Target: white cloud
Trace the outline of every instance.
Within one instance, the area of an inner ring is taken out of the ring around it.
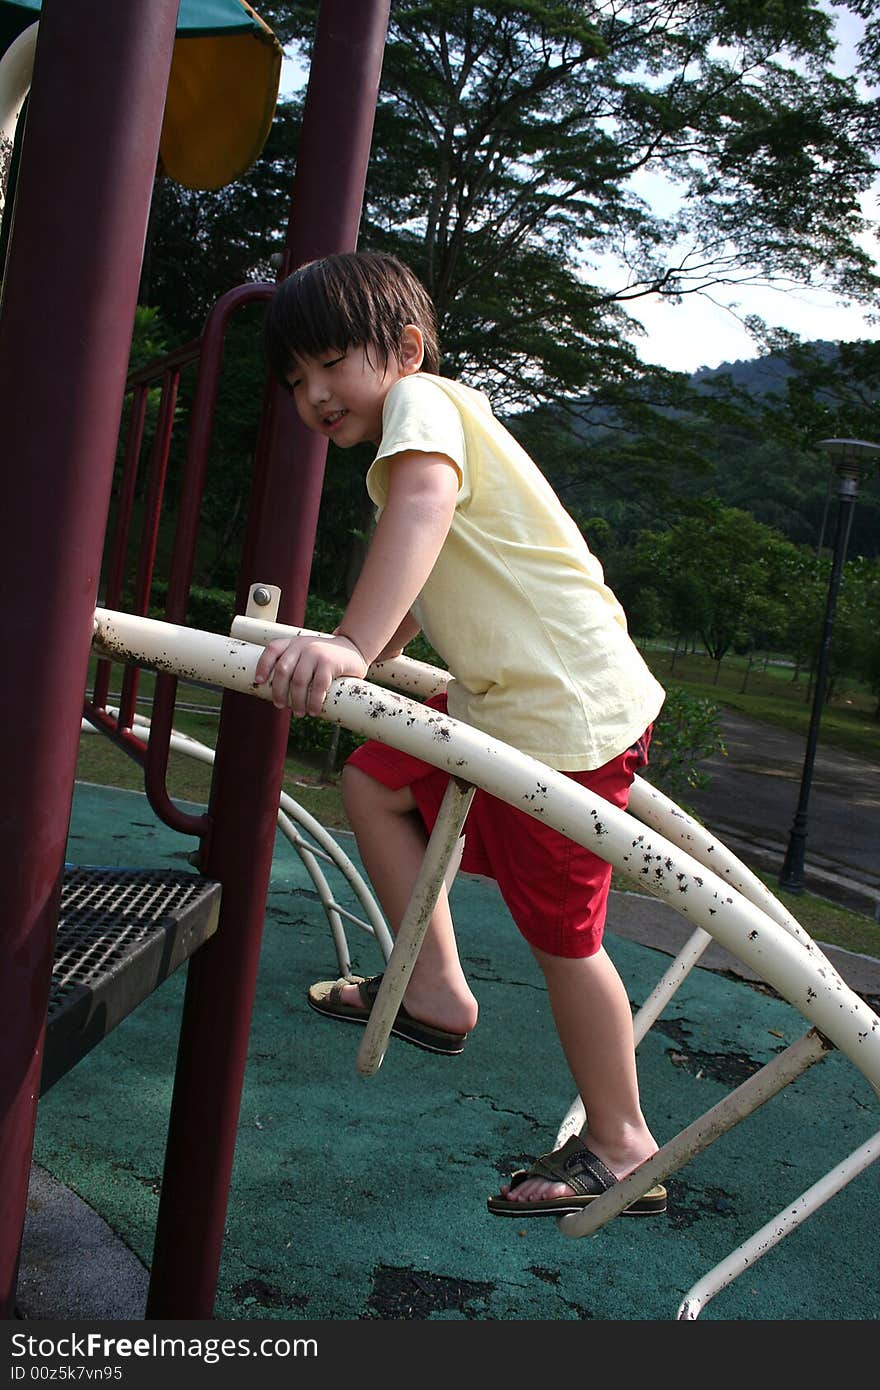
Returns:
[[[798,289],[778,290],[740,288],[736,294],[737,307],[732,309],[703,295],[693,295],[677,306],[649,299],[628,305],[630,311],[643,325],[647,335],[635,340],[640,359],[676,370],[692,372],[703,366],[716,367],[722,363],[756,357],[761,349],[740,322],[746,314],[759,314],[770,325],[784,328],[805,340],[847,341],[880,338],[879,325],[867,322],[865,310],[839,305],[832,296],[813,290]]]

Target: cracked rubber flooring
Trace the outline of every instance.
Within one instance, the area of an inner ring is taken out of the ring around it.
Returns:
[[[272,882],[215,1315],[224,1319],[668,1320],[696,1281],[878,1128],[876,1099],[864,1079],[836,1052],[670,1178],[666,1215],[614,1221],[593,1238],[569,1239],[552,1220],[498,1220],[485,1211],[485,1198],[511,1169],[548,1148],[573,1098],[540,977],[491,884],[459,877],[452,894],[462,956],[481,1007],[481,1021],[460,1058],[438,1058],[393,1040],[380,1070],[369,1079],[353,1069],[361,1033],[318,1018],[305,1003],[309,983],[336,975],[336,953],[322,912],[294,851],[280,838]],[[96,1209],[146,1265],[151,1254],[183,987],[182,974],[169,981],[44,1098],[39,1111],[34,1159]],[[743,982],[697,968],[638,1049],[644,1107],[659,1140],[670,1138],[806,1031],[808,1024],[789,1004]],[[880,1175],[875,1164],[707,1305],[701,1320],[877,1319],[876,1232],[880,1215]],[[157,824],[142,797],[77,786],[70,857],[81,863],[180,867],[191,845]],[[610,935],[607,944],[636,1007],[668,966],[668,956]],[[382,965],[371,937],[350,928],[354,968],[371,974]]]

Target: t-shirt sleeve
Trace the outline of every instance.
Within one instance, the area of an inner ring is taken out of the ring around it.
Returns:
[[[399,454],[412,451],[446,456],[455,467],[459,481],[457,505],[462,505],[470,495],[465,439],[461,416],[455,404],[442,389],[423,376],[413,375],[402,379],[393,386],[386,399],[383,412],[382,435],[376,457],[367,474],[366,487],[371,500],[381,509],[387,500],[388,461]]]

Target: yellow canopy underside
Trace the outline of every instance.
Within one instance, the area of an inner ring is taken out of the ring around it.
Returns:
[[[194,190],[219,189],[246,171],[261,152],[273,120],[281,71],[282,49],[276,37],[266,28],[260,31],[176,38],[160,145],[160,163],[164,172],[177,182]]]

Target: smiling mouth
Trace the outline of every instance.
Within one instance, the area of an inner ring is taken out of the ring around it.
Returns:
[[[330,414],[324,417],[324,423],[325,427],[332,428],[338,424],[348,413],[346,409],[341,409]]]

